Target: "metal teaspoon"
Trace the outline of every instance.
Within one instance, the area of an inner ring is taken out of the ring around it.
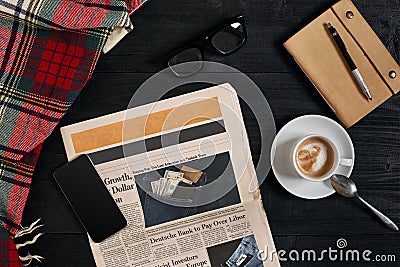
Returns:
[[[358,195],[357,188],[354,182],[349,178],[345,176],[337,174],[335,174],[330,177],[331,184],[332,186],[336,191],[336,192],[343,196],[348,198],[352,198],[356,197],[371,210],[381,221],[385,223],[386,226],[392,230],[396,231],[400,230],[399,229],[396,224],[392,222],[389,218],[376,209],[366,201]]]

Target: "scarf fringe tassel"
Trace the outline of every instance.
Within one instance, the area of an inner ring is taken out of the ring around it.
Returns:
[[[34,231],[42,227],[43,225],[44,224],[37,225],[41,219],[39,219],[34,222],[28,227],[21,227],[21,230],[20,230],[16,233],[15,238],[17,238],[30,234]],[[23,263],[24,266],[28,266],[33,262],[31,261],[35,260],[39,262],[43,262],[40,260],[45,259],[41,256],[37,255],[32,255],[28,252],[29,253],[25,256],[19,256],[19,258]],[[21,248],[22,247],[34,244],[39,238],[39,237],[43,235],[43,233],[39,233],[34,236],[32,240],[25,241],[24,243],[15,243],[17,249]]]

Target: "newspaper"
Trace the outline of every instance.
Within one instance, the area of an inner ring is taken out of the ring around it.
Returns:
[[[238,99],[236,92],[228,83],[191,93],[60,128],[69,161],[83,153],[89,155],[103,181],[128,221],[128,226],[100,243],[95,243],[89,238],[90,245],[97,267],[149,266],[156,267],[183,266],[187,267],[228,266],[279,266],[277,255],[262,255],[275,250],[274,244],[258,188],[251,190],[251,185],[257,181]]]

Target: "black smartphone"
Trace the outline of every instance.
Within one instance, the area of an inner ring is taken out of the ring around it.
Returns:
[[[95,242],[100,242],[123,228],[127,225],[127,221],[118,207],[110,193],[107,189],[89,157],[86,155],[81,155],[70,162],[57,169],[53,175],[56,181],[91,238]]]

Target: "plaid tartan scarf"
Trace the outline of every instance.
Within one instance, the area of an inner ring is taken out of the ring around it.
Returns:
[[[91,76],[101,51],[107,51],[133,28],[128,16],[145,1],[138,0],[0,0],[0,148],[0,222],[0,267],[21,266],[15,246],[12,239],[19,229],[34,170],[43,142],[51,133]]]

